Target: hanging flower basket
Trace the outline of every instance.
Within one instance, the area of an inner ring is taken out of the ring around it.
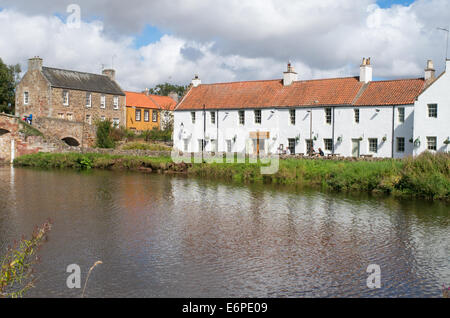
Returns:
[[[340,144],[341,143],[343,139],[340,135],[340,138],[339,136],[337,140]]]
[[[418,138],[414,141],[414,145],[416,148],[420,147],[421,143],[420,139]]]
[[[383,142],[386,142],[387,138],[385,135],[382,139]]]
[[[450,138],[447,138],[444,142],[445,146],[446,145],[450,144]]]

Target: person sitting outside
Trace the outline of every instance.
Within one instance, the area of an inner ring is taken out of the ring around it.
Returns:
[[[320,157],[324,157],[325,154],[324,153],[320,147],[318,150],[319,151],[319,155]]]
[[[291,151],[290,151],[289,147],[286,147],[285,154],[287,155],[291,155]]]
[[[316,155],[314,154],[316,154],[313,146],[311,146],[309,150],[308,155],[312,157]]]

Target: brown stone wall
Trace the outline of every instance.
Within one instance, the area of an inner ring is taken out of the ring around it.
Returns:
[[[50,98],[50,87],[49,83],[40,71],[34,70],[36,71],[30,71],[26,73],[16,88],[16,115],[20,117],[27,115],[33,114],[33,117],[45,117],[50,115],[50,107],[51,103]],[[24,93],[29,92],[29,101],[28,105],[24,105]]]
[[[90,147],[94,145],[96,140],[96,125],[91,125],[81,122],[68,121],[63,119],[49,118],[36,118],[33,122],[33,126],[35,127],[47,136],[50,136],[61,140],[65,138],[72,138],[78,141],[78,143],[84,147]]]
[[[40,152],[63,152],[72,149],[69,147],[58,138],[56,138],[49,136],[26,136],[22,131],[24,123],[17,117],[4,114],[0,114],[0,163],[9,163],[11,160],[11,145],[14,141],[14,149],[15,157]]]
[[[86,121],[86,115],[91,115],[91,123],[94,124],[96,120],[100,120],[103,116],[107,119],[113,120],[114,118],[118,118],[121,125],[125,126],[125,96],[117,96],[119,99],[119,106],[118,110],[115,110],[113,104],[114,95],[96,93],[92,93],[92,103],[91,107],[86,107],[86,91],[68,90],[69,94],[69,105],[67,106],[63,105],[63,93],[64,89],[58,88],[52,88],[52,115],[48,117],[70,120],[70,115],[72,115],[72,121],[78,122],[82,122]],[[100,107],[101,103],[101,97],[103,94],[106,98],[106,105],[104,109]]]

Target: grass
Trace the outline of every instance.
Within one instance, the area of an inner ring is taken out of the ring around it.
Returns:
[[[363,161],[344,161],[293,159],[281,160],[278,172],[272,175],[260,175],[261,164],[192,164],[187,171],[189,175],[213,179],[221,179],[227,181],[245,183],[270,183],[284,185],[304,186],[339,192],[352,192],[383,193],[397,196],[416,197],[437,200],[450,200],[450,155],[441,153],[436,155],[425,153],[418,157],[401,160]],[[15,166],[22,166],[46,168],[107,169],[115,169],[138,170],[144,168],[160,169],[161,165],[169,170],[175,166],[169,157],[152,158],[148,157],[116,156],[101,154],[44,154],[40,153],[16,158]]]
[[[173,148],[164,145],[158,144],[139,142],[134,142],[126,144],[121,148],[124,150],[140,150],[159,151],[166,151],[170,152]]]
[[[32,136],[44,136],[40,131],[24,121],[22,121],[19,123],[23,126],[22,127],[20,130],[20,132],[24,134],[26,138]]]

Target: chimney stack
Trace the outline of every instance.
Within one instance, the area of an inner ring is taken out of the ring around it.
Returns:
[[[108,77],[113,81],[115,81],[115,73],[116,73],[114,69],[106,69],[102,71],[102,74]]]
[[[435,72],[434,65],[432,60],[428,60],[427,62],[427,66],[425,70],[425,79],[426,81],[431,80],[435,78]]]
[[[28,61],[28,71],[34,71],[39,70],[37,71],[42,71],[43,63],[43,59],[39,57],[35,56],[37,57],[31,58]]]
[[[199,87],[197,86],[201,85],[201,80],[200,80],[198,75],[195,75],[195,76],[191,83],[193,87]]]
[[[142,93],[146,95],[147,96],[151,95],[150,94],[150,92],[149,88],[145,88],[145,89]]]
[[[291,64],[291,62],[288,62],[287,68],[287,72],[284,72],[283,80],[283,84],[284,86],[288,86],[292,84],[293,82],[298,80],[298,75],[294,70],[294,69]]]
[[[360,70],[360,82],[368,83],[372,81],[373,77],[373,75],[371,63],[371,58],[363,58],[362,65],[361,63]]]

